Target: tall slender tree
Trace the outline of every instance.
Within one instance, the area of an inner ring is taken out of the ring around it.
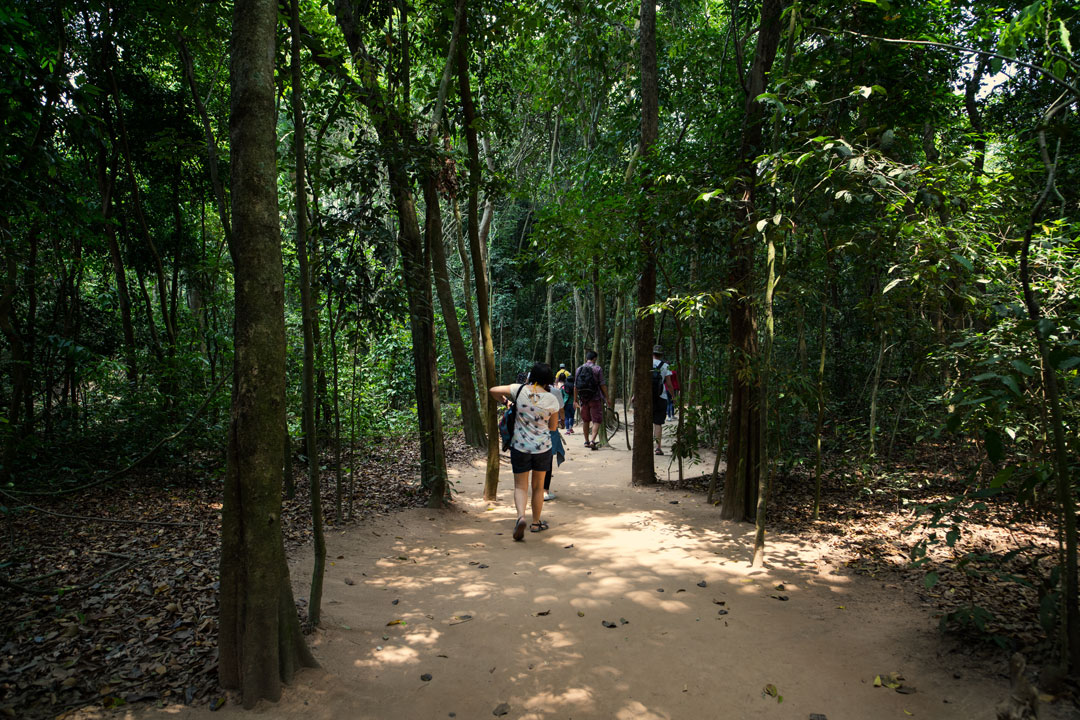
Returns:
[[[283,273],[278,219],[274,66],[277,7],[275,0],[237,0],[234,6],[230,67],[231,97],[231,181],[234,203],[234,228],[231,252],[235,269],[235,317],[233,389],[222,516],[219,652],[219,677],[223,687],[240,689],[245,707],[253,707],[259,699],[278,700],[282,684],[289,682],[298,667],[316,665],[302,635],[290,584],[282,534],[280,481],[285,413],[285,342]]]
[[[756,516],[762,433],[761,392],[754,374],[760,371],[758,363],[759,349],[757,321],[753,304],[754,222],[756,215],[755,200],[758,188],[756,159],[762,150],[763,131],[767,116],[765,105],[759,98],[766,90],[770,73],[779,45],[784,0],[764,0],[754,56],[744,87],[746,99],[742,135],[738,151],[734,194],[737,201],[732,242],[732,261],[727,284],[732,290],[729,312],[732,353],[729,381],[732,389],[727,454],[727,469],[721,514],[725,519],[750,520]]]
[[[654,344],[654,315],[647,310],[655,303],[657,278],[655,240],[646,205],[639,210],[638,228],[642,261],[637,290],[637,317],[634,327],[634,414],[635,421],[632,462],[632,482],[636,485],[646,485],[656,482],[652,446],[652,405],[653,399],[651,349]],[[659,101],[656,38],[656,0],[642,0],[640,7],[640,24],[641,126],[638,167],[647,166],[650,152],[658,137],[659,127]],[[647,174],[641,182],[644,194],[648,194],[651,182]]]
[[[307,176],[306,146],[299,16],[299,0],[290,0],[290,24],[291,104],[293,120],[293,144],[295,168],[295,214],[296,250],[298,259],[300,280],[303,346],[302,395],[302,419],[307,458],[314,558],[308,610],[310,623],[318,625],[321,618],[321,601],[326,551],[323,523],[319,449],[316,420],[315,371],[315,328],[319,320],[312,288],[311,256],[309,252],[308,217],[308,200],[305,180]]]

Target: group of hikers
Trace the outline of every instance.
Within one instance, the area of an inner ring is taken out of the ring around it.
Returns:
[[[526,373],[521,373],[515,383],[490,388],[491,396],[508,407],[499,425],[505,450],[509,449],[514,482],[514,498],[517,515],[513,535],[515,541],[522,541],[527,525],[531,532],[543,532],[549,524],[541,518],[544,501],[556,499],[550,488],[553,463],[561,464],[566,457],[560,427],[573,435],[575,415],[579,415],[583,426],[584,446],[594,451],[599,449],[598,436],[604,420],[604,407],[614,409],[614,398],[608,391],[596,350],[587,350],[583,364],[572,374],[563,363],[555,374],[547,363],[538,362]],[[656,455],[663,455],[662,433],[664,421],[674,415],[674,399],[679,387],[676,373],[664,359],[663,346],[655,345],[652,351],[652,421]],[[525,516],[531,495],[532,523],[528,523]]]

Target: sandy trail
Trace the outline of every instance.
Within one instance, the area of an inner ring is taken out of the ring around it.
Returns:
[[[789,536],[769,536],[767,571],[749,570],[752,526],[718,521],[716,508],[672,490],[629,487],[630,453],[617,447],[589,452],[578,433],[566,437],[570,458],[553,476],[558,497],[543,510],[551,529],[513,543],[512,475],[504,460],[498,502],[491,510],[482,500],[483,468],[470,466],[452,471],[461,493],[452,511],[409,510],[329,537],[323,630],[310,639],[323,669],[301,673],[278,704],[263,703],[254,714],[282,720],[491,718],[498,705],[508,704],[507,719],[561,719],[806,718],[817,712],[831,720],[993,718],[993,706],[1008,694],[1007,682],[970,665],[965,655],[950,655],[929,614],[905,588],[847,574],[823,562],[817,549]],[[110,717],[203,719],[244,714],[230,705],[212,716],[206,708],[128,709]],[[907,695],[873,685],[874,675],[898,671],[917,692]],[[292,565],[297,597],[305,597],[310,558]],[[784,701],[762,694],[771,683]]]

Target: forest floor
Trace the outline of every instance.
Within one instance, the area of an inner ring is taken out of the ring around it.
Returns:
[[[749,568],[753,526],[717,520],[717,511],[691,483],[630,487],[630,455],[624,444],[589,452],[578,434],[568,436],[568,461],[554,473],[553,487],[559,496],[543,509],[551,529],[513,542],[512,476],[504,461],[497,504],[482,501],[483,467],[475,460],[452,470],[459,492],[454,508],[440,512],[414,507],[329,534],[323,627],[309,638],[322,669],[301,672],[277,704],[261,703],[254,715],[281,720],[504,717],[537,720],[552,718],[805,718],[817,713],[831,720],[878,718],[993,718],[995,705],[1010,693],[1003,653],[941,634],[934,616],[941,608],[917,576],[888,570],[888,558],[867,557],[842,540],[867,535],[871,545],[890,540],[878,531],[841,519],[844,530],[808,531],[796,513],[780,511],[780,530],[769,534],[766,569]],[[70,718],[209,720],[212,705],[151,707],[141,703],[111,710],[84,708]],[[312,561],[307,547],[293,553],[292,575],[296,597],[304,597]],[[1043,719],[1076,717],[1075,707],[1063,698],[1043,708]],[[222,715],[248,716],[231,702],[220,709]]]

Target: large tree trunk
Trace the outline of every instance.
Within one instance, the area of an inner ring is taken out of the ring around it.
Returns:
[[[753,303],[754,228],[756,184],[756,158],[761,152],[766,109],[757,99],[766,89],[770,70],[775,59],[780,37],[783,0],[764,0],[754,60],[748,78],[747,97],[734,194],[738,199],[732,250],[733,260],[727,286],[733,290],[729,307],[731,340],[733,353],[730,378],[732,393],[726,477],[722,513],[724,519],[753,520],[757,506],[761,433],[760,392],[755,374],[758,370],[758,346],[756,318]]]
[[[409,309],[413,356],[416,378],[415,386],[421,443],[421,483],[430,493],[429,505],[440,508],[444,501],[447,477],[435,354],[436,345],[430,277],[431,273],[430,255],[424,252],[424,243],[417,220],[414,200],[400,168],[392,166],[390,172],[390,184],[400,222],[398,244],[401,255]]]
[[[440,205],[434,175],[424,179],[423,186],[426,208],[425,239],[431,254],[436,289],[445,325],[455,371],[455,378],[459,389],[463,427],[466,443],[474,447],[486,447],[486,437],[477,402],[477,395],[469,360],[459,324],[447,267],[447,260],[443,240],[443,230]]]
[[[458,45],[458,64],[459,94],[461,98],[469,159],[469,169],[467,223],[476,289],[479,322],[483,347],[484,371],[485,375],[482,387],[485,391],[496,384],[487,269],[485,254],[481,241],[478,212],[480,175],[479,146],[475,127],[476,113],[472,98],[468,58],[468,35],[466,19],[463,17],[460,41]],[[484,417],[488,440],[488,451],[484,493],[484,500],[495,501],[497,493],[500,467],[499,458],[500,441],[494,403],[488,402],[488,411]],[[489,221],[485,207],[485,220]]]
[[[279,700],[283,682],[288,682],[298,667],[316,665],[302,635],[291,588],[282,535],[280,482],[285,418],[285,341],[283,276],[278,221],[274,65],[277,4],[274,0],[235,0],[230,65],[231,86],[230,140],[232,150],[231,183],[234,200],[235,222],[231,252],[235,270],[234,378],[222,515],[222,544],[220,588],[219,677],[223,687],[240,689],[245,707],[253,707],[259,699]]]
[[[634,331],[634,420],[635,424],[632,457],[632,482],[636,485],[652,484],[655,480],[653,453],[651,358],[651,348],[654,343],[654,314],[642,311],[655,302],[656,274],[655,238],[643,211],[639,221],[639,232],[643,262],[637,290],[637,306],[638,316]],[[642,112],[639,156],[645,159],[658,136],[659,123],[657,54],[656,47],[656,0],[642,0],[640,8],[641,84]],[[645,189],[648,193],[648,180]]]
[[[320,463],[315,414],[315,333],[317,314],[312,289],[308,229],[308,205],[306,187],[306,126],[303,113],[303,80],[300,59],[299,0],[290,0],[291,64],[291,102],[294,128],[293,143],[295,166],[295,210],[296,250],[298,258],[300,278],[303,348],[302,393],[302,419],[307,458],[314,558],[308,610],[309,623],[317,626],[321,620],[321,600],[326,553],[321,496]]]

